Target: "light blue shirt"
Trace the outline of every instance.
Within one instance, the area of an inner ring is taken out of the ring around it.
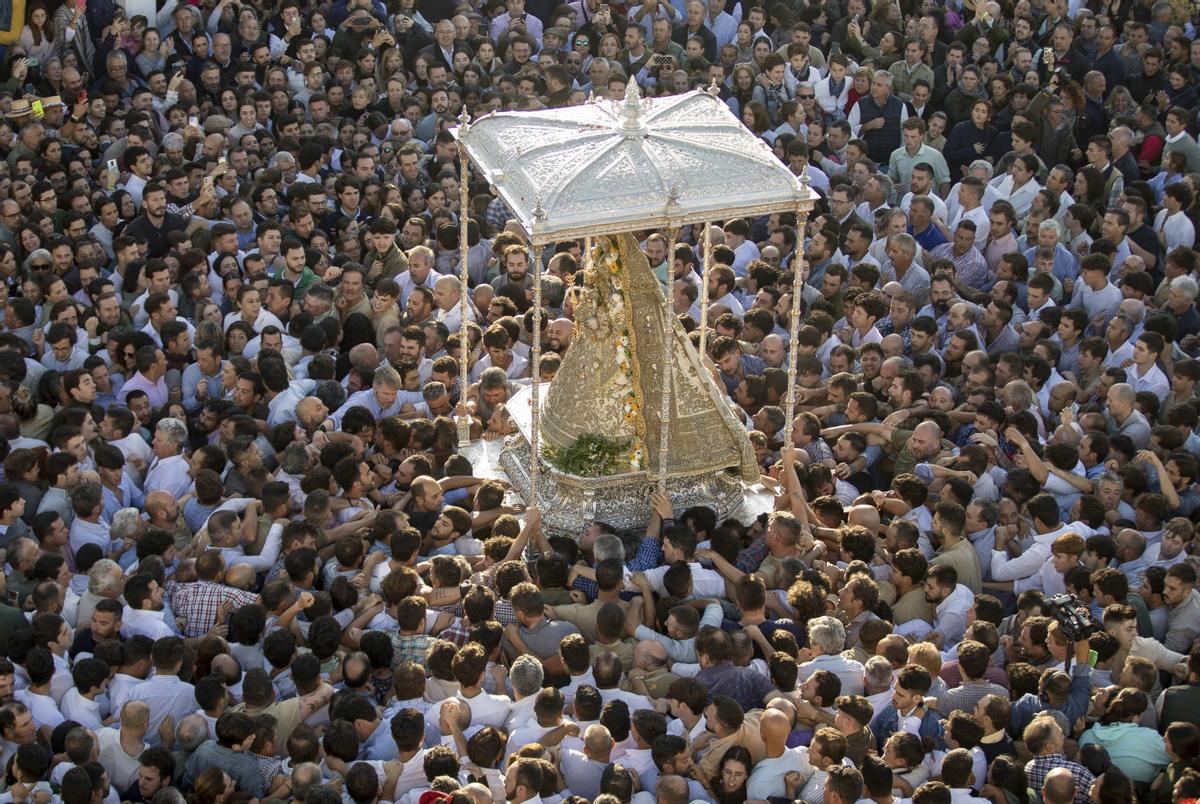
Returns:
[[[212,399],[220,399],[222,392],[222,384],[221,380],[223,361],[218,364],[216,373],[212,375],[203,375],[197,363],[190,364],[183,371],[181,380],[182,392],[182,405],[190,412],[194,412],[202,408],[202,402],[197,398],[196,390],[200,381],[205,381],[207,386],[207,398]]]
[[[338,410],[331,414],[336,426],[340,429],[342,420],[346,412],[352,407],[363,407],[369,410],[376,420],[390,417],[400,413],[402,402],[399,395],[394,403],[386,409],[382,408],[372,388],[352,394]]]

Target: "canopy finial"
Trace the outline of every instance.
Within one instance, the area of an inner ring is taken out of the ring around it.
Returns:
[[[468,130],[470,126],[470,115],[464,105],[464,107],[457,119],[461,127],[461,131],[464,135]]]
[[[621,105],[621,116],[623,120],[623,127],[627,133],[632,134],[644,131],[644,122],[641,117],[643,106],[642,96],[636,82],[632,80],[627,83],[624,99]]]
[[[704,91],[711,97],[718,98],[720,90],[719,85],[715,77],[714,77],[708,88]]]

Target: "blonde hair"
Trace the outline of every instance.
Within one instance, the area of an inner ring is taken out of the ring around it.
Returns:
[[[940,652],[933,644],[926,642],[919,642],[908,647],[907,659],[909,663],[918,665],[925,669],[935,678],[940,674],[942,663]]]

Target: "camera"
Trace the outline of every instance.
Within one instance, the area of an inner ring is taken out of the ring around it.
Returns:
[[[1058,622],[1064,636],[1074,642],[1078,642],[1101,630],[1101,626],[1091,615],[1087,607],[1075,595],[1063,593],[1047,598],[1045,603],[1049,610],[1049,615]]]

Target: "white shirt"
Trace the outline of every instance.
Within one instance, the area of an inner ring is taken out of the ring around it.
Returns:
[[[962,584],[958,584],[955,590],[940,604],[935,608],[935,629],[943,636],[943,644],[951,644],[959,642],[963,637],[967,623],[966,614],[973,602],[975,597],[970,588]]]
[[[511,380],[519,379],[524,375],[529,365],[528,361],[513,350],[509,366],[505,369],[506,377]],[[485,369],[493,366],[490,354],[484,354],[475,364],[472,368],[469,376],[470,382],[477,382]]]
[[[949,221],[948,209],[945,201],[935,194],[927,194],[920,197],[928,198],[934,206],[934,215],[945,221]],[[913,192],[908,192],[903,197],[900,204],[900,208],[906,213],[910,211],[912,200],[915,197]]]
[[[261,552],[258,556],[247,556],[240,544],[235,547],[224,547],[220,550],[226,562],[226,566],[230,566],[235,563],[248,565],[256,572],[264,572],[272,568],[277,561],[281,547],[281,541],[284,525],[277,523],[271,527]]]
[[[314,380],[304,379],[290,381],[288,388],[273,398],[268,404],[268,424],[273,427],[284,422],[297,420],[295,410],[298,403],[312,393],[318,383]]]
[[[265,308],[260,310],[258,315],[253,323],[247,322],[255,332],[260,334],[265,327],[270,326],[274,326],[282,332],[286,332],[286,328],[276,316]],[[226,315],[224,321],[224,329],[227,331],[234,322],[240,321],[244,321],[243,314],[239,311],[235,311]]]
[[[506,696],[500,696],[481,691],[477,696],[468,699],[459,692],[455,698],[466,703],[471,711],[471,725],[491,726],[498,729],[503,729],[510,713],[513,702]],[[443,702],[439,701],[429,708],[425,715],[426,723],[437,727],[441,707]]]
[[[724,578],[717,572],[704,568],[698,562],[688,562],[692,576],[694,597],[701,598],[722,598],[725,594],[725,585]],[[661,566],[646,571],[644,574],[654,590],[662,595],[666,590],[662,582],[669,567]]]
[[[842,683],[842,694],[849,695],[863,695],[865,686],[863,665],[855,660],[846,658],[840,655],[820,655],[808,662],[802,663],[798,669],[798,678],[801,682],[806,681],[818,670],[828,670],[838,677]]]
[[[1033,199],[1042,188],[1036,180],[1032,178],[1019,188],[1015,188],[1012,175],[1005,174],[999,181],[993,179],[992,184],[1000,194],[1002,198],[1006,198],[1013,206],[1019,221],[1023,222],[1031,208]]]
[[[1156,233],[1163,233],[1168,251],[1181,247],[1192,248],[1195,243],[1195,227],[1182,210],[1168,217],[1168,210],[1162,209],[1156,215],[1153,227]]]
[[[99,745],[99,759],[108,772],[112,785],[120,790],[125,790],[137,779],[140,751],[134,756],[130,756],[121,745],[119,729],[115,727],[98,729],[97,734]],[[141,742],[143,751],[147,746],[145,742]]]
[[[987,243],[987,237],[990,232],[990,221],[987,210],[981,206],[968,211],[960,207],[952,213],[953,217],[948,226],[951,232],[955,231],[962,220],[971,220],[976,226],[976,243]]]
[[[1132,359],[1133,353],[1133,341],[1129,340],[1115,350],[1111,350],[1101,365],[1105,368],[1111,368],[1120,367],[1123,362],[1128,359]]]
[[[1138,368],[1135,364],[1127,370],[1128,381],[1135,391],[1148,391],[1154,393],[1158,398],[1160,403],[1164,401],[1170,390],[1170,382],[1160,368],[1156,365],[1152,365],[1143,375],[1139,376]]]
[[[182,454],[163,459],[155,457],[149,465],[143,490],[148,494],[152,491],[161,490],[169,492],[177,499],[184,497],[190,489],[193,481],[189,473],[189,465],[187,459]]]
[[[747,273],[749,263],[754,260],[760,258],[760,252],[756,244],[749,240],[745,240],[734,250],[735,258],[734,263],[732,267],[736,275],[743,276]]]
[[[154,458],[153,450],[140,434],[135,432],[121,438],[107,443],[119,449],[127,460],[131,458],[136,458],[142,462],[144,472]],[[126,472],[137,470],[127,463]],[[141,472],[133,475],[135,479],[140,480]]]
[[[136,610],[127,605],[123,608],[121,634],[127,639],[134,635],[144,635],[154,640],[175,635],[174,631],[163,620],[163,611]]]
[[[1015,581],[1033,578],[1040,570],[1043,564],[1048,563],[1051,557],[1050,546],[1055,539],[1067,531],[1061,527],[1053,531],[1033,536],[1033,544],[1024,550],[1020,556],[1011,559],[1006,551],[992,549],[991,572],[993,581]]]
[[[71,688],[64,696],[60,705],[60,710],[64,718],[76,721],[85,727],[97,730],[102,728],[102,716],[100,702],[86,698],[75,688]]]
[[[745,311],[743,306],[733,293],[729,292],[719,299],[710,302],[711,306],[719,304],[728,307],[732,313],[740,318],[744,317]]]
[[[438,309],[437,316],[437,321],[445,324],[450,333],[454,333],[460,331],[462,322],[461,313],[461,305],[456,303],[450,310],[444,310]],[[468,303],[467,307],[468,317],[468,321],[476,321],[476,316],[473,304]]]
[[[110,682],[107,690],[113,714],[119,716],[122,706],[131,698],[133,689],[144,680],[124,673],[116,672]]]
[[[132,323],[134,327],[140,329],[149,324],[149,316],[145,311],[145,305],[150,294],[148,290],[134,300],[129,309],[132,314]],[[167,293],[174,307],[178,308],[179,298],[177,291],[173,289],[169,289]]]
[[[529,725],[537,725],[534,713],[534,706],[536,702],[536,695],[531,695],[512,703],[505,724],[505,731],[511,735],[516,729]],[[517,743],[518,748],[522,743]]]
[[[33,719],[34,726],[39,729],[46,725],[53,729],[66,720],[51,696],[36,694],[27,689],[14,692],[14,698],[22,703],[29,709]]]
[[[763,759],[756,764],[747,782],[747,798],[754,800],[765,800],[771,797],[780,797],[785,795],[785,775],[790,772],[797,772],[807,779],[815,771],[808,760],[808,750],[805,746],[789,749],[785,749],[779,757]]]

